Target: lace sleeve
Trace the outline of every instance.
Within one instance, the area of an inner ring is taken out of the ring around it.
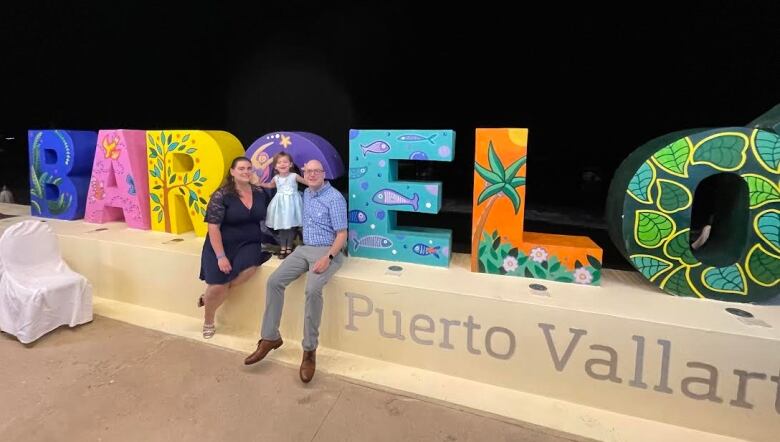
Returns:
[[[225,195],[223,189],[218,189],[211,197],[208,204],[205,218],[205,222],[211,224],[221,224],[224,218],[225,212],[225,208],[224,199]]]

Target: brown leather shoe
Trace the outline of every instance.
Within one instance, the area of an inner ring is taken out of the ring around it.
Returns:
[[[315,371],[316,365],[316,350],[311,351],[304,351],[303,358],[299,373],[300,378],[302,382],[307,383],[313,379]]]
[[[257,349],[250,355],[244,361],[245,365],[250,365],[258,362],[265,358],[268,353],[272,350],[274,350],[282,346],[284,340],[280,339],[271,341],[261,339],[258,343]]]

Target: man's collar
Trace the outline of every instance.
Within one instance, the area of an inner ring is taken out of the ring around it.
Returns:
[[[315,191],[310,188],[308,190],[311,192],[312,196],[318,196],[323,192],[331,188],[329,181],[324,181],[324,183],[320,188]]]

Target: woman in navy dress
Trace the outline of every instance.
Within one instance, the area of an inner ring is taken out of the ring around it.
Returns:
[[[270,258],[270,254],[261,250],[261,223],[265,221],[267,201],[263,189],[252,184],[257,181],[250,160],[244,157],[238,157],[232,161],[227,183],[213,194],[208,205],[205,220],[208,224],[208,232],[202,252],[200,278],[208,284],[207,290],[198,300],[198,306],[205,306],[203,337],[207,339],[212,337],[216,330],[214,321],[216,310],[226,299],[229,289],[249,279],[260,265]]]

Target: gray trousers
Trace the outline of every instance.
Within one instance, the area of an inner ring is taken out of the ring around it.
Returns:
[[[319,329],[323,307],[322,289],[332,276],[342,265],[344,258],[343,253],[339,252],[330,263],[325,272],[318,274],[310,270],[320,258],[327,255],[330,246],[304,246],[297,247],[292,254],[288,256],[269,278],[266,290],[266,303],[261,332],[261,339],[274,340],[280,339],[279,327],[284,303],[284,295],[286,287],[304,273],[308,272],[305,293],[305,306],[304,329],[302,345],[303,349],[307,351],[315,350],[318,345]]]

